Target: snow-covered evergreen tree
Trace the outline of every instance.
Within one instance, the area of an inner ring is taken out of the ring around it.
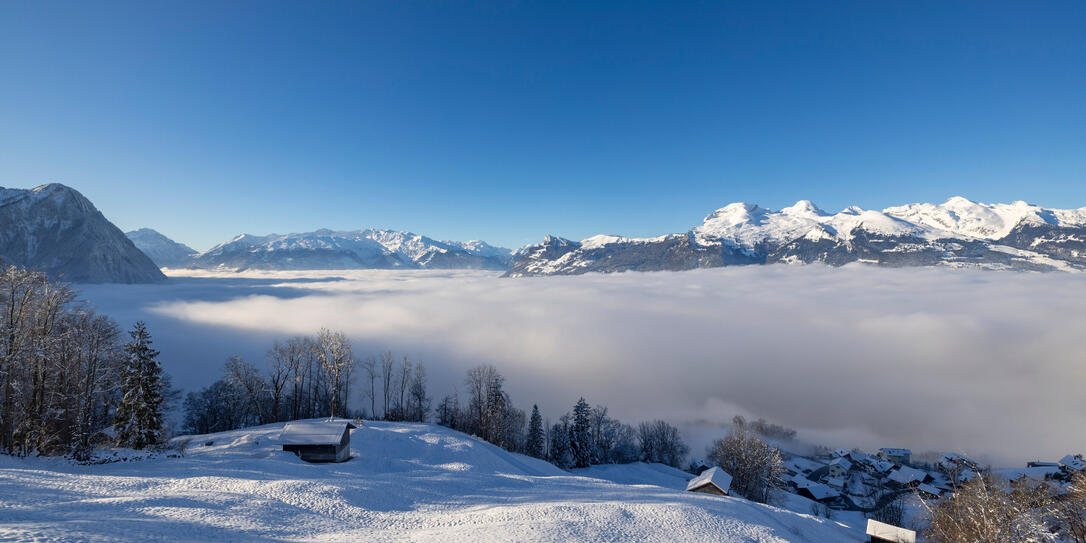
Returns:
[[[551,449],[548,456],[550,461],[558,467],[562,469],[570,469],[573,465],[573,458],[571,454],[569,433],[568,416],[563,416],[562,422],[553,425],[551,433]]]
[[[131,339],[124,347],[127,356],[122,374],[121,393],[122,397],[115,416],[115,427],[120,445],[138,449],[161,443],[164,438],[163,431],[163,416],[162,412],[165,390],[162,367],[156,358],[160,352],[151,348],[152,340],[143,321],[136,323],[134,329],[129,332]]]
[[[575,467],[581,468],[590,466],[592,460],[594,446],[591,431],[591,425],[592,409],[582,396],[574,406],[572,426],[570,432],[570,447]]]
[[[529,423],[526,447],[526,454],[533,457],[542,458],[544,454],[544,443],[545,439],[542,418],[537,405],[533,405]]]

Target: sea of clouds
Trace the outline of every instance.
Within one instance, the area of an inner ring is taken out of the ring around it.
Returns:
[[[223,274],[183,272],[158,285],[97,285],[80,287],[83,295],[124,325],[145,319],[176,385],[192,391],[217,379],[227,355],[238,354],[260,365],[271,341],[328,327],[347,333],[359,358],[388,349],[423,362],[429,371],[431,394],[438,398],[460,386],[465,369],[480,363],[494,364],[507,377],[507,390],[522,409],[538,403],[545,416],[555,420],[582,395],[628,423],[660,417],[682,427],[697,456],[737,413],[797,428],[804,440],[834,446],[899,446],[921,451],[960,451],[1003,465],[1018,465],[1028,459],[1054,459],[1086,448],[1086,276],[938,269],[883,269],[858,265],[839,268],[816,266],[754,266],[692,271],[507,279],[486,272],[362,271]],[[352,393],[352,407],[363,406],[363,398]]]

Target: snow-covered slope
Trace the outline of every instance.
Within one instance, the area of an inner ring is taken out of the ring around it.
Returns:
[[[159,267],[172,268],[182,267],[187,264],[190,259],[198,253],[190,247],[175,241],[150,228],[142,228],[124,233],[131,241]]]
[[[0,259],[3,263],[41,270],[68,281],[86,283],[135,283],[159,281],[165,278],[156,265],[96,209],[93,204],[78,192],[62,184],[46,184],[30,190],[0,188]]]
[[[308,464],[279,449],[280,424],[193,438],[184,458],[165,458],[78,467],[57,459],[0,457],[0,539],[67,541],[426,541],[443,542],[530,541],[683,541],[840,543],[863,541],[862,528],[738,499],[690,493],[649,482],[638,484],[637,474],[649,470],[670,481],[678,476],[636,463],[620,483],[566,473],[542,461],[507,452],[463,434],[434,425],[373,422],[351,433],[354,458],[343,464]],[[621,471],[622,467],[608,467],[607,474]]]
[[[384,230],[335,231],[324,229],[313,232],[282,235],[255,236],[243,234],[191,259],[189,267],[201,269],[268,270],[422,268],[427,269],[506,269],[511,254],[509,250],[493,247],[481,241],[459,242],[444,242],[407,232]]]
[[[594,236],[579,242],[548,236],[543,243],[519,250],[507,275],[513,276],[567,274],[637,270],[674,270],[740,264],[820,262],[836,266],[858,261],[889,266],[921,266],[934,265],[1046,271],[1086,269],[1086,208],[1074,210],[1049,209],[1020,202],[1009,204],[980,204],[956,196],[941,204],[911,204],[877,211],[851,207],[831,215],[805,199],[776,212],[748,203],[733,203],[711,213],[688,233],[638,239],[611,235]]]

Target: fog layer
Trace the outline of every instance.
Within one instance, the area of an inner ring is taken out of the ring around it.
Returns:
[[[612,414],[629,422],[661,417],[684,427],[697,454],[731,416],[740,413],[797,428],[805,439],[833,446],[904,446],[918,450],[956,450],[1008,465],[1086,450],[1086,277],[1067,274],[1029,274],[950,270],[757,266],[670,273],[640,273],[513,279],[475,272],[358,272],[175,276],[165,285],[110,285],[83,287],[84,295],[124,325],[147,319],[175,383],[190,390],[215,380],[227,355],[238,353],[261,365],[272,338],[314,333],[321,327],[342,329],[354,340],[356,356],[388,349],[424,362],[431,375],[431,394],[438,398],[459,385],[466,367],[491,362],[505,374],[513,401],[525,409],[537,402],[546,415],[555,419],[580,397],[610,406]]]

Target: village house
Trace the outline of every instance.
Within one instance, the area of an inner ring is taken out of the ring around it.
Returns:
[[[700,475],[705,471],[713,467],[705,461],[701,459],[693,459],[691,463],[691,470],[694,475]]]
[[[910,462],[911,450],[902,448],[880,448],[878,454],[878,456],[888,461],[900,464],[906,464]]]
[[[689,481],[687,487],[687,491],[711,494],[725,496],[729,495],[729,491],[732,477],[719,467],[711,467]]]
[[[901,466],[889,475],[888,480],[900,487],[914,487],[930,479],[930,475],[923,471],[906,466]]]
[[[842,477],[848,473],[852,468],[852,464],[846,457],[839,457],[828,463],[827,475],[832,478],[837,477]]]
[[[797,488],[797,494],[799,495],[821,503],[826,503],[835,501],[839,499],[841,495],[838,491],[824,484],[812,482],[810,485]]]
[[[1081,454],[1076,455],[1068,455],[1062,458],[1059,462],[1061,466],[1071,471],[1086,471],[1086,461]]]
[[[303,460],[309,462],[344,462],[350,458],[350,431],[357,428],[356,424],[343,420],[333,420],[331,421],[299,421],[288,423],[281,432],[280,439],[284,451],[293,452]]]

